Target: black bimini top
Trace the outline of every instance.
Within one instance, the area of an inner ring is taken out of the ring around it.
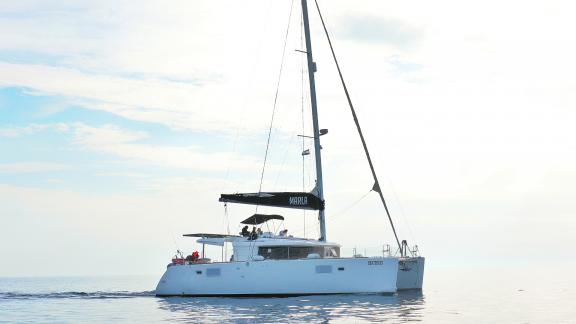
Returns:
[[[272,215],[258,214],[254,214],[254,215],[248,218],[241,222],[243,224],[254,225],[258,225],[266,222],[269,220],[274,220],[272,219],[279,220],[284,220],[284,217],[280,215]]]
[[[183,234],[184,237],[192,237],[211,238],[219,238],[236,237],[240,237],[237,235],[217,234],[203,233],[196,233],[194,234]]]

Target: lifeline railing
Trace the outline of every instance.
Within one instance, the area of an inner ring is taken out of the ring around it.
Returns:
[[[377,256],[382,257],[398,256],[403,257],[415,257],[419,256],[419,249],[417,245],[410,247],[407,242],[403,241],[400,248],[396,248],[394,251],[389,244],[385,244],[381,246],[359,247],[355,247],[351,248],[341,247],[340,256],[343,257],[373,257]]]

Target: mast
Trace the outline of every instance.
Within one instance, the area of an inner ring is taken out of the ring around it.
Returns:
[[[311,107],[312,111],[313,131],[316,173],[317,179],[316,186],[317,194],[320,200],[324,201],[321,157],[320,132],[318,122],[317,104],[314,73],[316,72],[316,65],[313,60],[311,42],[307,4],[307,0],[302,0],[302,9],[304,30],[305,36],[307,61],[310,90]],[[320,241],[326,241],[326,237],[325,214],[324,209],[321,209],[318,216],[321,234]]]

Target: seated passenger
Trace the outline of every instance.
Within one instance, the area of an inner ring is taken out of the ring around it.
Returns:
[[[257,235],[260,236],[264,233],[262,231],[261,228],[258,228],[257,231]]]
[[[255,226],[253,226],[252,231],[249,236],[248,240],[256,240],[258,238],[258,234],[257,234]]]
[[[199,257],[199,253],[198,251],[194,251],[191,256],[192,257],[192,261],[194,262],[198,261]]]
[[[250,232],[248,230],[248,225],[247,225],[243,227],[241,232],[240,234],[244,237],[246,237],[250,235]]]

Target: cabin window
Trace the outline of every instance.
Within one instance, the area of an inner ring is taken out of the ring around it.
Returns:
[[[330,265],[317,265],[316,268],[316,273],[332,273],[332,266]]]
[[[322,255],[321,252],[321,247],[289,247],[289,258],[292,259],[302,259],[307,258],[309,254],[318,253],[316,254]]]
[[[209,277],[213,277],[220,276],[221,274],[221,269],[219,268],[208,268],[206,271],[206,275]]]
[[[258,254],[262,256],[266,259],[303,259],[307,258],[311,254],[317,254],[322,257],[327,253],[324,247],[320,246],[281,246],[277,247],[259,247],[259,251]],[[335,248],[338,250],[331,251],[329,255],[331,256],[335,254],[336,258],[339,254],[339,248]]]
[[[282,246],[284,247],[259,247],[259,252],[258,254],[262,256],[266,259],[288,259],[288,247]]]

